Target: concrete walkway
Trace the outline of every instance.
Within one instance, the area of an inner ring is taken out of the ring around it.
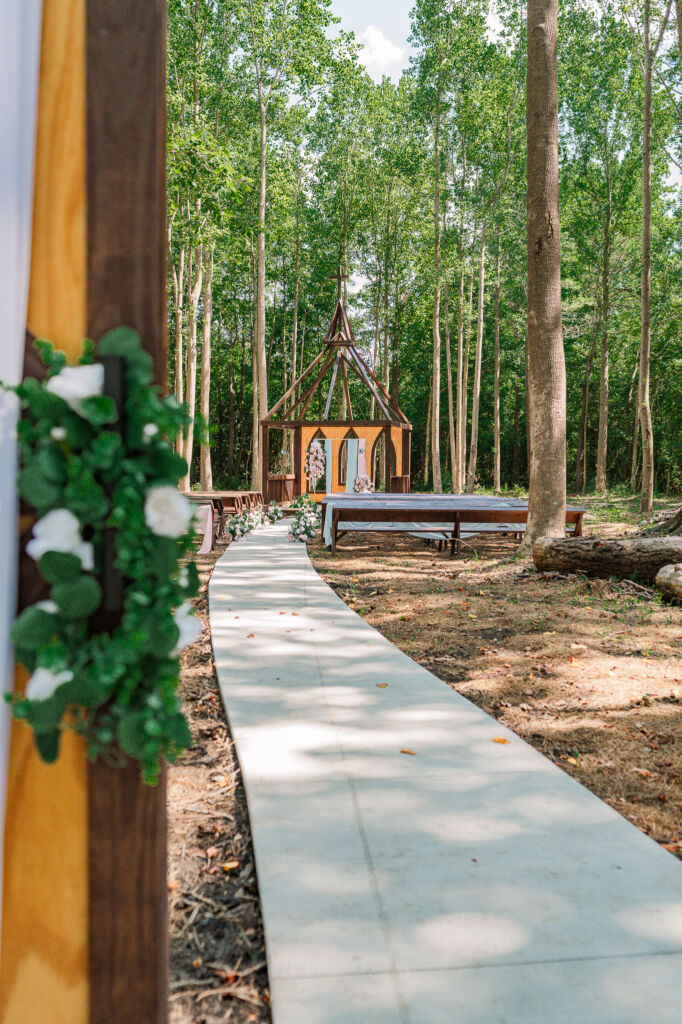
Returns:
[[[682,865],[544,757],[394,647],[337,598],[312,568],[303,544],[288,542],[286,520],[230,546],[217,565],[210,586],[210,615],[217,670],[246,784],[264,918],[274,1024],[679,1024],[682,1019]]]

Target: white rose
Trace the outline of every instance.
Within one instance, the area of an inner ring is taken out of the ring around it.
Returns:
[[[43,701],[51,698],[59,686],[70,681],[73,677],[73,673],[68,670],[56,673],[44,668],[37,668],[29,680],[26,687],[25,694],[26,698],[35,701]]]
[[[59,610],[57,605],[54,601],[48,600],[43,600],[36,603],[34,607],[35,607],[49,614],[56,614]]]
[[[46,385],[46,389],[64,399],[70,407],[79,414],[82,401],[89,397],[102,394],[104,383],[104,366],[100,363],[78,366],[66,366],[56,375],[50,378]]]
[[[58,441],[62,441],[66,439],[67,433],[64,427],[57,426],[50,429],[50,433],[51,439]]]
[[[146,442],[151,439],[159,433],[159,428],[157,424],[153,423],[148,423],[144,425],[142,433],[143,434],[143,438]]]
[[[56,509],[49,512],[35,523],[33,530],[33,537],[26,546],[26,551],[29,556],[37,561],[48,551],[53,551],[74,554],[80,558],[83,568],[88,571],[94,569],[94,552],[91,544],[83,541],[80,532],[80,525],[75,515],[67,509]]]
[[[170,656],[175,656],[188,645],[194,642],[199,636],[201,632],[201,624],[198,619],[194,616],[190,602],[185,602],[174,612],[174,621],[179,630],[180,634],[178,642]]]
[[[152,488],[148,491],[145,503],[145,518],[147,525],[152,532],[159,536],[171,538],[179,538],[188,530],[192,516],[192,507],[188,500],[171,485],[161,485]]]

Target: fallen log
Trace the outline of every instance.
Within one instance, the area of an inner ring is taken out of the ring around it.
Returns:
[[[676,601],[682,604],[682,564],[669,564],[661,568],[655,579],[655,586],[668,598]]]
[[[587,575],[604,578],[614,577],[624,579],[633,578],[652,583],[663,566],[682,564],[682,537],[642,537],[615,539],[581,538],[562,539],[545,537],[537,540],[533,546],[533,560],[539,571],[583,572]]]

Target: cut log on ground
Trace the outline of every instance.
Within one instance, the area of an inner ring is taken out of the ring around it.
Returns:
[[[546,537],[537,540],[533,547],[533,557],[536,567],[541,571],[580,572],[590,576],[605,578],[614,577],[625,579],[633,578],[652,583],[663,566],[682,564],[682,537],[642,537],[618,539],[580,538],[561,539]]]
[[[655,579],[655,585],[666,597],[682,604],[682,564],[669,564],[660,569]]]

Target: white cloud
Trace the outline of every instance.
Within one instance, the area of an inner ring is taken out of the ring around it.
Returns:
[[[376,81],[380,81],[383,75],[387,75],[395,80],[399,78],[405,64],[405,48],[397,45],[387,38],[382,29],[375,25],[370,25],[360,34],[359,39],[363,46],[361,54],[361,59],[370,74]]]

